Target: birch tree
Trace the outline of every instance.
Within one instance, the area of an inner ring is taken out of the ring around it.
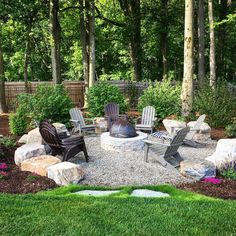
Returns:
[[[208,14],[209,18],[210,36],[210,57],[209,55],[210,63],[210,86],[214,88],[216,85],[216,73],[215,56],[215,42],[214,25],[213,8],[213,4],[212,0],[208,0]]]
[[[182,102],[182,115],[187,117],[192,109],[193,95],[193,0],[185,0],[185,19],[184,40],[184,68],[183,75],[182,92],[181,96]]]

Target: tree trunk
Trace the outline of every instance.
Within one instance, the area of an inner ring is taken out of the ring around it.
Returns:
[[[29,92],[28,83],[28,69],[29,53],[29,36],[26,41],[25,51],[24,60],[24,76],[25,90],[27,94]]]
[[[6,99],[5,94],[5,84],[4,67],[4,62],[1,43],[1,37],[0,39],[0,113],[8,112],[7,111]]]
[[[140,4],[140,0],[119,0],[120,5],[122,9],[127,20],[125,21],[127,22],[126,31],[128,36],[130,52],[130,56],[133,69],[133,80],[136,81],[141,81],[142,71],[141,58],[142,54],[141,45],[141,23]]]
[[[94,0],[91,0],[90,3],[89,21],[89,87],[91,87],[94,85],[95,81],[95,13]]]
[[[205,31],[204,16],[204,0],[198,0],[198,80],[200,85],[202,85],[204,81],[205,77],[205,44],[204,35]]]
[[[161,1],[162,5],[162,11],[163,13],[161,19],[161,23],[162,27],[160,37],[160,43],[162,56],[163,68],[163,80],[167,79],[168,73],[168,63],[167,56],[168,38],[168,18],[167,20],[168,14],[168,0],[163,0]]]
[[[59,0],[50,0],[50,14],[51,34],[51,49],[52,65],[52,69],[53,79],[54,83],[59,84],[61,83],[60,63],[60,26],[58,18],[59,4]]]
[[[192,109],[193,95],[193,0],[185,0],[185,21],[184,42],[184,67],[182,89],[181,100],[182,98],[182,115],[184,116],[188,116]]]
[[[224,70],[224,55],[225,41],[226,31],[225,24],[221,24],[219,25],[218,36],[218,45],[217,50],[218,48],[217,67],[217,73],[218,77],[221,77],[225,75]],[[227,4],[228,0],[220,0],[220,9],[219,20],[221,21],[225,19],[227,14]]]
[[[216,85],[216,74],[215,57],[215,43],[214,26],[213,8],[213,5],[212,0],[208,0],[208,14],[209,18],[210,36],[210,85],[214,88]]]

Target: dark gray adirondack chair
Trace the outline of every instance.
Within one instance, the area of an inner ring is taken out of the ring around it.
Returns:
[[[186,127],[178,131],[176,135],[175,135],[170,143],[171,144],[166,144],[158,142],[151,140],[144,140],[144,141],[146,145],[145,156],[145,160],[147,163],[148,159],[149,148],[151,148],[157,156],[156,157],[156,158],[160,164],[169,169],[175,169],[175,167],[179,166],[180,162],[184,160],[183,159],[180,155],[178,151],[178,149],[183,142],[190,128]]]
[[[113,103],[110,103],[106,104],[104,108],[105,112],[105,119],[107,119],[107,126],[110,131],[110,129],[111,127],[114,122],[120,119],[124,119],[127,120],[127,116],[125,115],[120,115],[119,112],[119,104]]]
[[[71,108],[69,112],[71,117],[70,121],[72,122],[74,127],[72,131],[72,133],[75,133],[79,131],[79,134],[83,133],[81,132],[91,131],[95,131],[95,126],[94,122],[90,125],[86,125],[82,113],[79,108]]]
[[[148,106],[143,108],[141,120],[141,124],[136,124],[135,126],[136,130],[147,130],[151,131],[151,133],[153,132],[155,117],[155,108],[151,106]]]
[[[83,136],[77,135],[73,135],[67,138],[61,139],[60,139],[54,126],[46,120],[42,121],[39,125],[39,130],[42,137],[46,144],[51,148],[52,154],[53,155],[63,155],[63,161],[67,161],[69,159],[73,157],[80,152],[83,151],[86,161],[87,163],[89,159],[88,155]]]
[[[204,121],[206,116],[207,115],[203,114],[197,119],[195,124],[193,128],[190,128],[190,130],[186,137],[185,138],[183,142],[184,145],[190,146],[195,148],[199,145],[198,144],[197,142],[193,140],[194,135],[200,130],[200,127]],[[153,136],[164,140],[170,140],[170,142],[173,138],[174,137],[167,132],[163,131],[158,131],[154,133],[153,132]]]

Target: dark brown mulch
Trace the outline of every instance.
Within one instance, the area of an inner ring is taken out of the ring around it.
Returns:
[[[211,137],[213,140],[217,140],[221,139],[226,138],[225,131],[225,129],[223,128],[212,128],[211,131]]]
[[[220,198],[225,199],[236,199],[236,180],[228,179],[220,179],[223,181],[219,184],[215,185],[211,183],[205,183],[201,181],[200,181],[193,183],[187,183],[178,185],[177,188],[183,189],[183,190],[196,192],[198,193],[212,197]]]
[[[0,147],[0,163],[4,162],[8,165],[9,169],[7,171],[7,177],[0,179],[0,192],[5,193],[18,194],[35,193],[40,191],[45,190],[51,189],[57,187],[56,183],[52,180],[48,178],[43,176],[39,176],[27,171],[21,171],[18,166],[17,167],[14,163],[14,156],[15,148],[8,148],[1,146]]]

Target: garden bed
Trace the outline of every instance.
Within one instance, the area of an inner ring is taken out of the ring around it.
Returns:
[[[58,185],[52,180],[46,177],[40,176],[27,171],[21,171],[18,166],[17,167],[14,163],[14,156],[15,148],[8,148],[1,146],[0,147],[0,163],[6,163],[8,168],[6,172],[7,176],[5,177],[2,176],[0,179],[0,192],[16,194],[18,194],[35,193],[44,190],[46,190],[54,188]]]

